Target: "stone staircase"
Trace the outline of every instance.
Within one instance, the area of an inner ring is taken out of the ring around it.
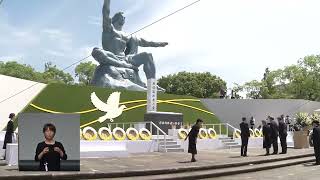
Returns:
[[[159,139],[159,143],[160,147],[159,148],[160,152],[184,152],[184,149],[182,148],[181,147],[174,139],[170,138],[166,139],[166,148],[164,145],[164,139]]]
[[[230,137],[220,137],[219,139],[224,145],[224,147],[229,149],[234,148],[240,148],[241,146],[239,143],[235,142],[235,140]]]

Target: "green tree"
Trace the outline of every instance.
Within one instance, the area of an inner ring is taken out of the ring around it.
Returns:
[[[8,76],[10,76],[23,79],[35,81],[41,81],[43,80],[42,75],[40,72],[36,72],[34,68],[33,68],[29,65],[24,64],[20,64],[15,61],[10,61],[6,62],[0,62],[0,74]]]
[[[179,73],[170,75],[163,77],[160,78],[158,82],[159,86],[164,88],[165,89],[167,93],[182,95],[188,95],[198,97],[198,98],[219,97],[219,93],[221,89],[226,89],[226,82],[224,81],[220,78],[208,72],[202,73],[180,72]]]
[[[57,68],[55,64],[54,66],[51,62],[47,62],[46,64],[45,62],[45,71],[43,73],[44,82],[47,83],[59,83],[72,84],[74,83],[74,79],[73,78],[69,73],[65,73],[65,72]]]
[[[247,91],[247,96],[251,98],[258,97],[255,95],[259,94],[258,98],[286,98],[303,99],[316,101],[320,101],[320,55],[311,55],[299,60],[297,64],[284,67],[284,68],[272,71],[267,68],[264,74],[264,78],[260,81],[254,81],[248,82],[243,85]]]
[[[80,84],[89,85],[90,81],[92,80],[95,69],[98,66],[89,61],[88,62],[84,62],[77,65],[75,69],[75,74],[77,78],[78,76],[78,80]]]

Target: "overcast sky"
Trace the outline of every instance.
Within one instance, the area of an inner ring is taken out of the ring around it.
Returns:
[[[169,42],[169,46],[162,48],[141,48],[139,52],[146,51],[153,53],[157,66],[157,77],[181,71],[192,71],[201,72],[208,71],[219,76],[227,82],[229,87],[236,83],[241,83],[255,79],[261,79],[265,68],[269,67],[273,69],[296,63],[298,59],[310,54],[320,54],[320,10],[320,0],[201,0],[200,2],[177,14],[136,34],[149,40]],[[14,60],[31,65],[38,70],[43,70],[45,61],[50,61],[63,68],[88,55],[93,47],[101,47],[101,11],[103,0],[5,0],[0,6],[0,61]],[[127,17],[124,29],[128,34],[196,0],[112,0],[111,15],[120,10],[124,12]],[[73,66],[68,72],[74,71]]]

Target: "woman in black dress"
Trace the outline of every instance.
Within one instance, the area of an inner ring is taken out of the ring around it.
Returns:
[[[8,123],[7,124],[5,136],[3,147],[3,149],[6,149],[6,145],[9,143],[12,143],[13,139],[14,127],[13,120],[15,116],[15,114],[14,113],[10,113],[9,117],[10,119]]]
[[[200,129],[202,126],[203,121],[201,119],[197,119],[197,121],[195,125],[193,125],[192,129],[190,131],[185,139],[186,141],[189,136],[189,140],[188,153],[191,153],[192,155],[191,163],[192,162],[196,162],[195,156],[197,153],[196,145],[197,141],[198,134]]]
[[[269,150],[271,147],[271,128],[269,124],[266,124],[268,123],[264,120],[262,121],[262,125],[263,141],[263,148],[267,149],[266,150],[266,154],[265,154],[266,156],[269,155]]]
[[[35,156],[35,161],[39,161],[39,170],[42,171],[60,171],[60,160],[66,160],[67,158],[63,145],[59,142],[53,139],[55,135],[56,131],[56,129],[54,125],[49,123],[44,125],[43,130],[45,141],[42,142],[37,145]]]

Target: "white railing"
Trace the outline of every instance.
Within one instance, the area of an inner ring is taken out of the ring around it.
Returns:
[[[155,134],[157,138],[156,137],[156,141],[158,146],[158,151],[160,151],[160,136],[163,136],[163,143],[164,149],[166,152],[167,137],[168,135],[161,129],[155,124],[152,122],[125,122],[121,123],[107,123],[106,127],[107,127],[112,131],[114,128],[119,127],[125,130],[131,127],[132,127],[138,130],[138,131],[143,128],[149,129],[152,137],[153,137],[153,132],[154,128],[156,130]]]
[[[221,123],[219,124],[203,124],[203,128],[207,129],[212,128],[216,131],[217,135],[222,136],[224,135],[228,137],[231,135],[234,139],[234,133],[237,128],[236,128],[233,126],[227,123]],[[231,133],[233,134],[228,134]]]

